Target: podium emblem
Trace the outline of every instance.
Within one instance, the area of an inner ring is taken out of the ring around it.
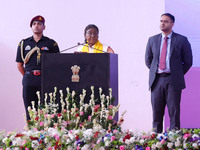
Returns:
[[[75,65],[71,67],[72,71],[73,74],[71,78],[72,80],[72,82],[79,82],[79,78],[80,79],[78,72],[79,74],[80,67],[77,65]]]

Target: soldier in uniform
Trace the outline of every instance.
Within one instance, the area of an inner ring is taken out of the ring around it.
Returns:
[[[28,106],[32,106],[31,102],[35,100],[35,105],[37,109],[38,98],[36,92],[41,90],[41,54],[46,53],[55,53],[59,52],[59,48],[56,42],[53,40],[43,35],[43,31],[45,30],[45,21],[44,17],[40,16],[36,16],[30,21],[30,26],[33,32],[33,36],[30,37],[26,39],[23,39],[19,44],[17,51],[16,61],[17,63],[17,67],[19,71],[23,76],[22,85],[23,83],[23,96],[24,104],[26,112],[26,116],[27,120],[31,120],[28,112]]]

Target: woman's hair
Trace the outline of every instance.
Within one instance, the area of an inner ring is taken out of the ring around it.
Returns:
[[[98,34],[99,32],[99,30],[97,26],[93,24],[89,24],[88,27],[87,25],[84,31],[84,36],[86,34],[87,30],[91,28],[95,28],[97,31]]]

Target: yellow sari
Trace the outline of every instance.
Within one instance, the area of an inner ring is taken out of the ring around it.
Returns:
[[[93,48],[92,46],[93,52],[94,53],[103,53],[103,45],[98,41],[97,41],[94,46]],[[88,44],[84,44],[82,49],[81,52],[84,52],[89,53],[89,45]]]

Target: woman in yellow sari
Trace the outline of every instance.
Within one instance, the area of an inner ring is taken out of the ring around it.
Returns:
[[[97,26],[93,24],[89,24],[85,29],[84,31],[85,43],[87,43],[81,46],[77,49],[77,52],[94,53],[114,53],[114,52],[110,46],[103,45],[103,44],[99,42],[98,38],[99,34],[99,30]]]

